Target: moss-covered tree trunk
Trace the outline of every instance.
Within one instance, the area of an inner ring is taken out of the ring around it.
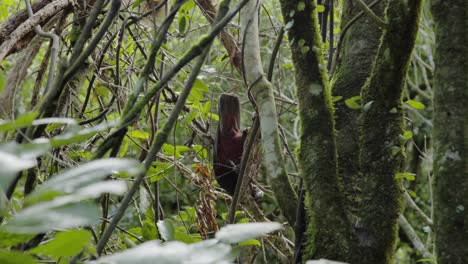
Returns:
[[[322,45],[318,25],[318,19],[315,1],[301,1],[281,0],[282,12],[288,34],[295,70],[295,78],[299,103],[299,114],[301,123],[299,155],[298,159],[300,172],[304,180],[304,188],[306,192],[306,208],[308,216],[307,233],[303,260],[324,258],[345,261],[353,254],[350,250],[351,232],[344,209],[344,198],[340,188],[337,173],[337,158],[334,128],[333,110],[326,68],[321,51]]]
[[[434,17],[436,38],[434,86],[434,126],[433,130],[434,162],[434,183],[436,250],[439,264],[451,264],[468,263],[468,174],[467,149],[468,113],[467,109],[468,101],[468,2],[464,0],[445,1],[439,0],[432,0],[432,12]]]
[[[306,207],[308,214],[307,241],[303,260],[324,258],[354,263],[391,263],[395,248],[397,221],[400,211],[400,186],[394,175],[400,171],[402,162],[402,148],[399,137],[402,132],[402,115],[401,93],[417,29],[421,1],[388,0],[384,29],[382,39],[374,20],[362,21],[364,29],[356,27],[347,38],[335,77],[335,95],[347,98],[361,94],[363,107],[362,111],[347,109],[342,102],[338,104],[339,142],[337,146],[334,132],[335,126],[328,78],[322,57],[315,1],[290,1],[282,0],[282,11],[288,33],[296,74],[297,95],[299,99],[299,113],[301,120],[301,132],[299,154],[300,173],[304,178],[307,196]],[[351,7],[347,6],[344,12],[353,12]],[[383,10],[381,6],[375,10],[378,15]],[[356,204],[354,199],[364,201]]]
[[[397,222],[401,209],[401,199],[402,195],[401,182],[395,178],[396,173],[401,172],[403,160],[403,147],[399,137],[403,132],[403,111],[401,97],[405,78],[418,27],[421,0],[390,0],[386,10],[386,27],[384,31],[371,75],[363,89],[361,97],[363,106],[360,121],[361,134],[360,139],[360,167],[362,175],[359,186],[362,191],[362,205],[359,212],[359,218],[356,225],[362,259],[359,263],[391,263],[395,251],[397,232]]]
[[[335,103],[335,111],[338,157],[338,174],[342,182],[345,197],[348,219],[352,222],[356,221],[355,215],[359,207],[359,190],[357,187],[357,180],[360,172],[359,167],[359,140],[358,119],[360,111],[356,109],[351,109],[346,105],[345,101],[349,99],[360,95],[362,87],[365,83],[370,74],[379,45],[379,41],[382,34],[382,30],[369,17],[364,15],[359,7],[351,1],[345,1],[343,11],[341,24],[342,31],[345,35],[341,46],[338,51],[337,66],[332,78],[332,93],[334,97],[341,97],[341,99]],[[376,15],[382,17],[384,12],[385,3],[382,1],[372,8]],[[358,14],[362,16],[354,22],[353,21]],[[370,4],[374,0],[366,0],[365,3]]]

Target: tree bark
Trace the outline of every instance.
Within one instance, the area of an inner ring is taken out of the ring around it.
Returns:
[[[271,83],[267,80],[263,71],[260,55],[258,24],[258,10],[260,1],[254,0],[250,0],[241,11],[241,24],[243,40],[245,79],[247,83],[251,88],[252,94],[256,101],[260,122],[260,127],[263,155],[268,180],[273,190],[280,209],[291,225],[295,224],[295,207],[290,205],[297,205],[297,197],[289,181],[282,154],[278,131],[278,123],[275,103]]]
[[[434,195],[435,211],[436,251],[439,264],[451,264],[468,263],[468,213],[468,180],[467,143],[468,119],[467,111],[468,99],[468,65],[466,56],[468,55],[468,1],[462,0],[446,1],[432,0],[432,9],[435,25],[436,46],[435,50],[434,93],[434,119],[433,136],[434,158],[433,166],[434,178]]]
[[[421,1],[390,0],[386,10],[386,27],[384,31],[371,75],[362,90],[362,111],[360,119],[361,136],[360,141],[360,164],[362,172],[359,187],[362,191],[362,205],[359,212],[359,218],[356,224],[361,256],[360,263],[391,263],[395,252],[398,225],[397,221],[401,212],[402,198],[401,182],[395,178],[396,173],[401,172],[403,161],[403,146],[399,138],[403,131],[403,111],[401,97],[408,66],[417,33]]]
[[[348,219],[352,222],[356,221],[355,216],[359,207],[359,197],[360,193],[357,187],[357,181],[360,172],[359,165],[359,140],[358,119],[360,112],[359,110],[350,109],[345,103],[346,100],[356,96],[360,96],[361,88],[365,83],[371,72],[374,60],[378,50],[379,42],[382,32],[376,24],[369,18],[363,14],[355,23],[351,22],[362,11],[357,5],[350,1],[345,1],[342,18],[342,28],[352,24],[345,34],[339,52],[337,61],[338,63],[332,79],[332,92],[334,97],[343,97],[335,103],[336,133],[338,156],[338,174],[343,186],[343,190],[345,197]],[[374,13],[379,16],[383,16],[385,4],[382,1],[373,8]],[[365,3],[370,4],[374,0],[366,0]]]
[[[281,0],[282,13],[288,33],[295,71],[296,90],[299,101],[299,111],[301,131],[298,162],[300,173],[304,180],[304,188],[306,192],[305,206],[308,214],[307,239],[303,260],[322,258],[345,261],[354,253],[349,251],[352,236],[344,209],[344,201],[337,175],[337,156],[334,129],[333,109],[325,62],[323,60],[321,40],[315,1],[301,1]]]

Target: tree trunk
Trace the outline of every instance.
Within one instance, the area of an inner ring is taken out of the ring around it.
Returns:
[[[344,210],[344,198],[341,192],[337,175],[337,158],[332,105],[327,73],[321,50],[322,44],[321,40],[315,1],[300,1],[282,0],[281,3],[283,16],[288,34],[295,70],[296,89],[299,102],[299,111],[301,131],[298,162],[300,173],[304,180],[304,188],[307,194],[305,205],[308,215],[307,238],[305,251],[303,260],[323,258],[345,261],[354,253],[349,251],[352,234]]]
[[[467,113],[468,97],[468,66],[467,62],[468,48],[468,12],[468,2],[464,0],[445,1],[439,0],[432,0],[432,12],[434,17],[436,38],[434,84],[434,126],[433,130],[434,154],[433,170],[434,174],[434,194],[435,212],[436,250],[439,264],[449,264],[468,263],[468,213],[468,180],[467,145],[468,117]]]
[[[399,138],[403,131],[403,111],[401,97],[407,71],[418,28],[421,0],[406,1],[402,0],[390,0],[386,10],[386,27],[384,31],[371,75],[361,93],[363,107],[360,118],[360,165],[362,173],[359,186],[362,191],[362,205],[359,212],[359,218],[356,224],[358,238],[362,257],[359,263],[391,263],[395,252],[398,225],[397,221],[401,211],[402,186],[400,180],[395,179],[396,173],[401,172],[403,163],[403,146]]]

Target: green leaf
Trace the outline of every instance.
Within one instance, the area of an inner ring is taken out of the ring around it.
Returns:
[[[204,92],[208,92],[209,90],[208,86],[201,80],[198,77],[194,83],[193,88],[193,89]]]
[[[360,109],[362,108],[360,100],[361,100],[361,97],[359,96],[356,96],[349,98],[345,100],[345,102],[346,106],[352,109]]]
[[[260,241],[259,241],[255,239],[250,239],[239,243],[238,245],[241,246],[259,246],[260,248],[261,244]]]
[[[232,263],[231,246],[219,243],[215,240],[212,239],[192,244],[187,244],[177,241],[162,243],[158,241],[152,241],[146,242],[136,247],[111,255],[102,257],[94,261],[88,262],[91,264],[105,264],[112,263],[117,264],[140,263],[155,263],[155,259],[157,263],[173,264],[186,263]]]
[[[192,146],[192,147],[197,155],[200,159],[206,159],[208,155],[208,151],[200,145],[196,145]]]
[[[413,136],[413,135],[412,131],[404,131],[403,136],[404,138],[408,140],[409,138],[410,140]]]
[[[51,118],[47,118],[37,119],[32,122],[32,125],[39,126],[37,125],[56,124],[76,125],[79,123],[74,119],[70,118],[62,118],[55,117]]]
[[[285,26],[285,30],[288,30],[292,28],[294,24],[294,20],[290,20]]]
[[[334,103],[339,101],[344,97],[342,96],[333,96],[332,101]]]
[[[185,2],[180,9],[181,10],[182,10],[187,12],[192,10],[195,6],[195,2],[192,0],[188,0],[190,1]]]
[[[211,107],[211,101],[207,101],[204,105],[202,109],[202,113],[205,115],[209,113],[210,113]]]
[[[52,178],[36,188],[36,190],[28,196],[26,202],[31,203],[46,199],[50,199],[50,192],[55,193],[61,193],[63,194],[76,192],[76,190],[97,182],[114,173],[119,172],[125,172],[134,175],[143,172],[143,167],[139,161],[127,159],[110,158],[106,159],[103,159],[92,161],[68,170],[61,174]]]
[[[107,123],[106,123],[87,128],[82,129],[81,127],[73,127],[70,131],[55,137],[49,140],[53,148],[61,146],[84,141],[96,134],[112,127],[118,122],[112,121]],[[46,139],[40,139],[43,140],[48,140]]]
[[[219,121],[219,116],[217,114],[211,113],[207,113],[207,117],[208,117],[216,121]]]
[[[155,226],[153,222],[147,219],[143,221],[142,234],[144,241],[159,239],[157,228]]]
[[[417,196],[417,195],[414,191],[410,190],[406,190],[408,193],[412,198],[416,198]]]
[[[414,181],[415,179],[415,174],[407,172],[403,172],[405,173],[398,173],[395,175],[395,179],[406,179],[410,181]]]
[[[25,234],[17,234],[1,231],[0,232],[0,246],[3,247],[14,246],[20,243],[25,242],[33,238],[34,236],[35,235]]]
[[[137,7],[146,0],[135,0],[132,5],[132,8],[136,8]]]
[[[228,225],[224,227],[216,234],[216,238],[220,241],[224,243],[237,243],[258,237],[274,231],[282,229],[281,224],[273,222],[257,222],[255,223],[246,223],[242,224]]]
[[[178,20],[179,32],[180,34],[184,34],[186,32],[187,28],[188,20],[187,22],[187,17],[185,15],[181,15]]]
[[[165,220],[160,220],[157,222],[157,226],[159,233],[164,241],[169,241],[174,240],[175,236],[175,229],[172,220],[168,219],[163,219]]]
[[[363,111],[366,112],[370,110],[371,106],[374,102],[375,101],[370,101],[366,103],[363,108]]]
[[[152,165],[147,172],[147,176],[150,177],[150,182],[152,183],[160,180],[166,176],[166,175],[170,175],[173,171],[174,169],[174,165],[173,163],[157,161],[152,163]]]
[[[148,132],[140,130],[134,130],[129,132],[128,131],[128,136],[135,138],[147,140],[150,138],[150,134]]]
[[[424,259],[420,259],[415,262],[429,262],[436,263],[438,262],[434,259],[430,258],[422,258]]]
[[[0,250],[0,263],[5,264],[35,264],[36,262],[32,256],[30,256],[18,251]]]
[[[84,247],[91,241],[92,237],[91,232],[84,230],[72,230],[68,231],[60,232],[56,234],[54,239],[38,246],[28,252],[34,254],[39,254],[47,256],[61,257],[72,256],[76,255],[81,252]]]
[[[323,5],[317,5],[316,10],[317,8],[317,12],[320,12],[318,13],[323,12],[325,11],[325,6]]]
[[[282,68],[287,69],[292,69],[294,66],[292,62],[288,62],[290,63],[284,63],[282,66]]]
[[[297,6],[297,10],[300,11],[304,11],[305,9],[305,3],[302,1],[298,3]]]
[[[12,217],[8,223],[0,227],[0,231],[21,234],[30,234],[45,233],[53,230],[69,228],[74,228],[78,226],[83,226],[95,224],[99,221],[99,210],[95,204],[87,203],[72,203],[74,201],[65,197],[57,198],[52,201],[39,203],[24,209]]]
[[[202,239],[198,238],[193,237],[185,232],[179,231],[175,231],[174,236],[174,240],[177,241],[183,242],[189,244],[193,243],[198,242]]]
[[[26,127],[31,126],[34,119],[38,116],[38,112],[30,112],[20,116],[14,120],[8,121],[0,121],[0,132],[4,132],[9,130],[13,130]]]
[[[181,153],[191,151],[191,148],[190,148],[186,146],[175,146],[168,144],[163,144],[162,149],[164,154],[168,156],[173,156],[177,159],[179,159],[181,157]]]
[[[396,146],[392,146],[391,148],[390,146],[391,155],[394,156],[396,156],[399,152],[400,154],[401,148],[397,146]]]
[[[10,182],[15,178],[17,173],[22,171],[26,169],[34,167],[36,164],[35,158],[45,153],[50,149],[50,145],[46,143],[34,143],[26,144],[9,143],[0,145],[0,190],[6,191],[7,186],[9,186]]]
[[[408,101],[404,102],[415,109],[419,110],[423,110],[425,109],[425,105],[422,103],[418,101],[412,100],[406,100]]]

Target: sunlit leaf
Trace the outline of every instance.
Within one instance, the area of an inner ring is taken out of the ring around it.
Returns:
[[[10,183],[14,178],[18,172],[32,167],[36,165],[36,161],[35,158],[45,153],[50,149],[50,145],[46,143],[45,144],[41,143],[19,144],[17,143],[8,143],[6,144],[0,145],[0,189],[5,190]]]
[[[87,203],[73,203],[74,201],[66,197],[61,197],[48,202],[39,203],[24,209],[12,217],[7,224],[3,225],[0,229],[0,231],[23,234],[45,233],[46,232],[58,229],[73,228],[94,224],[99,221],[99,210],[95,204]]]
[[[361,100],[361,97],[359,96],[356,96],[349,98],[345,100],[345,102],[346,106],[352,109],[360,109],[362,108],[360,100]]]
[[[273,222],[258,222],[254,223],[246,223],[242,224],[228,225],[222,228],[216,235],[217,239],[224,243],[237,243],[258,237],[274,231],[282,229],[281,224]]]
[[[112,158],[104,159],[92,161],[66,171],[52,178],[41,185],[32,193],[28,197],[28,202],[40,200],[50,192],[71,193],[80,188],[84,187],[101,180],[113,173],[120,172],[124,172],[135,175],[144,171],[141,163],[135,160]]]
[[[255,239],[248,239],[250,240],[243,241],[238,244],[240,246],[259,246],[260,248],[261,244],[260,241],[259,241]]]
[[[140,139],[142,139],[146,140],[150,138],[150,134],[148,132],[139,130],[135,130],[128,132],[128,136]]]
[[[425,105],[422,103],[418,101],[412,100],[406,100],[408,101],[404,102],[415,109],[419,110],[423,110],[425,109]]]
[[[344,97],[342,96],[333,96],[332,101],[334,103],[339,101]]]
[[[325,6],[323,5],[319,5],[321,4],[317,5],[316,9],[317,7],[317,12],[320,12],[318,13],[323,12],[325,11]]]
[[[115,121],[106,123],[87,128],[76,127],[65,133],[55,137],[50,140],[52,147],[58,147],[69,144],[81,142],[87,139],[100,132],[102,132],[112,127],[118,122]]]
[[[217,243],[217,240],[207,240],[198,243],[188,244],[176,241],[168,242],[163,244],[157,241],[152,241],[144,243],[136,247],[109,256],[105,256],[94,261],[88,262],[87,263],[97,264],[99,263],[106,264],[110,263],[117,264],[126,264],[130,263],[149,264],[155,263],[155,259],[159,263],[171,264],[190,263],[227,263],[232,260],[232,256],[230,256],[231,247],[228,245]]]
[[[163,220],[161,220],[157,222],[157,227],[162,239],[163,239],[166,241],[170,241],[174,239],[175,233],[175,229],[173,224],[171,220],[167,219]]]
[[[33,120],[38,116],[38,112],[30,112],[20,116],[14,120],[0,120],[0,132],[22,128],[32,125]]]
[[[402,173],[396,173],[395,178],[396,179],[406,179],[412,181],[416,180],[415,179],[415,174],[413,173],[406,172]]]

